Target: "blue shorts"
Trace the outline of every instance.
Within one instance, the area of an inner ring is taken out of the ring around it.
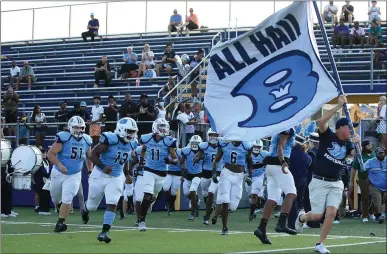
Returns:
[[[28,131],[26,127],[27,126],[20,126],[19,129],[19,139],[27,138]]]

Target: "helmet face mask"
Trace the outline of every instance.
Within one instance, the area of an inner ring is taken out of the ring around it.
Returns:
[[[79,138],[83,136],[81,135],[83,135],[85,131],[85,127],[81,126],[74,126],[73,125],[71,134],[76,137]]]
[[[160,118],[155,120],[152,126],[152,130],[153,134],[158,135],[161,137],[164,137],[169,135],[169,127],[170,129],[168,122],[164,119]]]
[[[253,146],[252,152],[256,154],[259,154],[261,152],[262,148],[263,147],[257,146]]]
[[[201,137],[197,135],[193,135],[195,136],[192,136],[189,142],[189,147],[190,145],[191,150],[195,151],[195,152],[199,150],[199,145],[202,141]]]
[[[210,133],[212,134],[208,134],[208,142],[211,144],[217,144],[218,142],[219,134],[215,133]]]
[[[137,132],[138,130],[136,122],[132,119],[132,118],[127,117],[120,119],[120,120],[117,124],[115,132],[118,136],[122,138],[125,142],[129,142],[135,140],[137,137]]]
[[[80,139],[83,135],[85,131],[85,124],[84,120],[81,117],[77,116],[73,116],[68,122],[68,128],[70,132],[75,138]]]

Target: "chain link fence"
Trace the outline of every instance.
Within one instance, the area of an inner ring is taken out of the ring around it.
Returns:
[[[383,138],[383,136],[386,136],[387,130],[386,120],[368,119],[362,119],[359,128],[360,128],[359,133],[361,140],[368,140],[372,143],[374,148],[375,147],[382,146]],[[383,145],[386,146],[386,144]]]

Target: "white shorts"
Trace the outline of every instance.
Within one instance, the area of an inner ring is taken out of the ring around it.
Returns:
[[[263,187],[264,179],[264,174],[260,175],[262,176],[252,178],[252,183],[249,187],[246,182],[245,185],[245,186],[247,194],[250,195],[255,194],[259,196],[259,197],[263,197],[264,195],[264,185]]]
[[[282,172],[281,166],[277,165],[267,165],[265,169],[267,178],[267,185],[268,199],[271,200],[276,201],[276,202],[280,201],[282,191],[286,195],[290,193],[295,194],[297,193],[293,177],[290,171],[288,170],[286,174]]]
[[[142,181],[143,176],[139,176],[141,175],[137,176],[136,181],[134,185],[134,191],[135,201],[138,202],[142,202],[144,196],[143,187],[144,187]]]
[[[52,169],[51,176],[50,193],[54,204],[58,204],[61,202],[64,204],[71,204],[73,199],[77,194],[81,184],[81,172],[71,175],[67,175],[62,173],[55,169]]]
[[[134,188],[133,183],[131,184],[126,184],[125,182],[124,186],[124,190],[123,192],[124,200],[126,201],[129,199],[127,198],[133,195]]]
[[[229,203],[230,207],[230,210],[235,211],[237,208],[242,197],[243,185],[244,176],[244,172],[239,173],[235,173],[224,167],[220,175],[219,184],[219,192],[218,196],[220,203]]]
[[[312,213],[315,214],[323,214],[328,206],[334,207],[338,209],[340,204],[341,204],[343,191],[345,186],[341,180],[334,182],[329,182],[313,178],[308,187],[309,189],[309,197],[311,205]]]
[[[201,178],[201,182],[200,183],[202,195],[204,197],[208,197],[209,188],[212,182],[212,178],[208,179],[204,178]]]
[[[143,192],[153,194],[153,196],[157,196],[159,192],[160,192],[162,188],[164,183],[165,177],[163,177],[148,171],[144,171],[142,180],[141,181],[142,185],[143,183]]]
[[[118,202],[123,193],[125,178],[123,174],[120,176],[114,177],[106,174],[94,168],[92,172],[89,177],[89,189],[87,202],[86,207],[90,212],[97,209],[104,195],[105,195],[106,204],[113,205],[117,205]]]
[[[185,196],[187,196],[191,193],[189,192],[197,192],[199,186],[201,181],[201,178],[199,177],[194,177],[192,180],[192,181],[185,179],[183,183],[183,192]]]
[[[165,179],[163,186],[163,190],[166,192],[170,190],[168,189],[171,189],[171,194],[172,196],[176,196],[181,184],[181,176],[177,176],[168,174]]]

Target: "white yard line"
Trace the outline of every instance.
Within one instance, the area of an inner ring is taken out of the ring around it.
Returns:
[[[168,228],[157,228],[147,227],[148,230],[165,230],[169,232],[219,232],[219,230],[209,229],[190,229]],[[0,224],[13,225],[26,225],[30,224],[31,225],[50,226],[54,226],[56,223],[31,222],[5,221],[3,220]],[[340,239],[344,238],[365,239],[370,239],[385,240],[385,237],[376,237],[372,236],[368,237],[362,236],[350,236],[334,235],[330,235],[328,239]],[[113,225],[113,231],[138,230],[138,227],[123,226],[119,226]],[[68,226],[72,226],[86,228],[100,228],[102,225],[78,224],[67,224]],[[230,231],[229,234],[253,234],[253,232],[241,231]],[[281,236],[286,237],[289,235],[277,233],[267,233],[273,237]],[[22,234],[0,234],[3,235],[18,235],[39,234],[46,234],[44,233],[24,233]],[[300,234],[300,236],[313,237],[319,237],[319,235],[313,234]],[[70,233],[76,233],[82,231],[74,231]],[[86,232],[91,232],[90,230]],[[52,233],[47,233],[50,234]]]
[[[291,248],[283,249],[264,250],[260,251],[256,251],[238,252],[231,252],[234,254],[247,254],[262,253],[277,252],[292,251],[303,250],[314,249],[314,245],[313,247]],[[353,246],[366,245],[378,243],[386,243],[386,240],[382,241],[378,241],[364,242],[359,243],[343,244],[338,244],[334,245],[326,246],[327,249],[331,248],[342,247]]]

